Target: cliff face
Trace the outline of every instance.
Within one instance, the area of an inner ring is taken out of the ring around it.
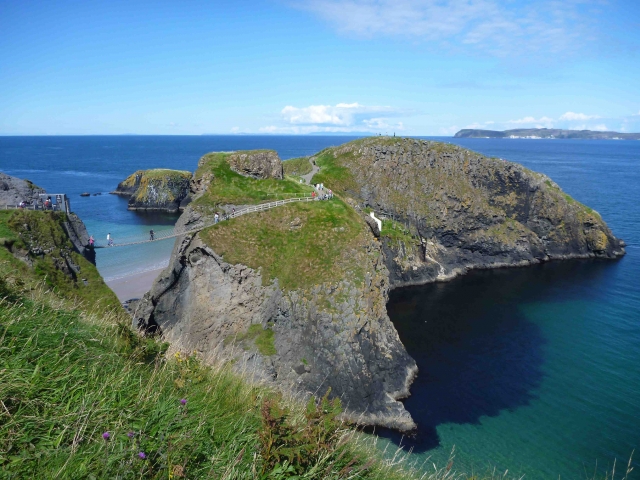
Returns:
[[[265,179],[270,178],[283,180],[283,166],[276,151],[268,150],[257,150],[255,151],[241,151],[235,152],[228,156],[228,161],[232,170],[243,175],[258,179]]]
[[[176,212],[184,208],[189,201],[191,172],[165,169],[154,169],[152,170],[139,170],[120,183],[112,194],[129,196],[128,210],[150,210]]]
[[[415,425],[399,400],[409,394],[408,388],[416,372],[415,363],[407,353],[386,313],[389,274],[384,264],[381,246],[355,211],[336,199],[336,201],[293,204],[227,221],[177,241],[169,265],[137,307],[133,323],[148,331],[160,331],[176,350],[199,353],[205,361],[230,360],[240,369],[247,369],[258,378],[277,384],[280,388],[303,395],[322,394],[331,387],[332,395],[342,398],[347,417],[358,423],[380,425],[407,431]],[[200,195],[212,195],[219,206],[224,192],[232,199],[239,195],[232,186],[242,185],[246,194],[274,187],[271,179],[246,184],[224,170],[225,160],[213,155],[201,162],[194,178],[202,178],[213,170],[214,180],[206,187],[200,186],[194,202],[185,210],[178,223],[192,228],[210,222],[209,203],[201,203]],[[290,187],[300,188],[296,181]]]
[[[382,241],[393,286],[422,283],[450,278],[473,268],[488,268],[531,264],[551,259],[596,257],[613,258],[624,254],[624,243],[615,238],[598,213],[572,199],[547,177],[510,162],[494,158],[489,158],[456,146],[433,142],[382,137],[357,141],[321,152],[316,161],[322,168],[315,181],[322,181],[331,188],[355,199],[363,209],[369,207],[388,218],[383,224]]]

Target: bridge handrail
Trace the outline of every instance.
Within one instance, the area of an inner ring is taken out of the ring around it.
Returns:
[[[250,213],[263,211],[290,203],[297,202],[307,202],[316,200],[319,198],[304,194],[306,195],[249,206],[238,210],[226,216],[230,219],[238,217]],[[175,229],[162,231],[154,235],[154,241],[150,239],[113,244],[113,247],[134,245],[172,238],[196,232],[212,226],[217,223],[214,221],[198,227],[182,231]],[[105,248],[106,246],[99,244],[95,244],[93,248]]]

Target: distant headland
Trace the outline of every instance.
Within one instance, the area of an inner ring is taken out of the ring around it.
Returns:
[[[608,131],[574,130],[536,128],[531,129],[516,129],[501,131],[474,129],[462,129],[455,134],[453,138],[516,138],[539,139],[596,139],[600,140],[604,139],[609,140],[640,140],[640,133],[623,133]]]

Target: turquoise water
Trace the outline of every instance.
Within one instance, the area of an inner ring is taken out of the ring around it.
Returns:
[[[586,477],[585,471],[625,461],[640,442],[640,142],[539,140],[443,139],[490,155],[516,161],[552,177],[566,192],[600,212],[615,234],[629,243],[627,256],[618,261],[570,261],[525,268],[473,273],[448,283],[392,291],[388,312],[421,371],[405,404],[420,426],[415,438],[402,441],[415,450],[411,457],[420,462],[428,458],[444,465],[453,446],[457,446],[455,469],[482,470],[491,465],[533,479]],[[60,191],[70,194],[73,207],[98,239],[110,232],[116,239],[171,227],[176,217],[128,212],[124,199],[105,194],[136,169],[161,167],[194,170],[200,156],[209,151],[274,147],[283,159],[314,153],[325,147],[349,141],[344,137],[207,136],[199,137],[0,137],[0,171],[31,180],[52,192]],[[108,279],[166,264],[172,246],[172,241],[98,252],[98,268]],[[380,442],[400,443],[400,439],[386,432],[388,439]],[[100,196],[78,197],[84,191],[104,193]],[[630,478],[639,478],[639,465]]]

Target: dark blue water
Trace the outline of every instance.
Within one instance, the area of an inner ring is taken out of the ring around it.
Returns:
[[[421,369],[406,405],[420,426],[416,437],[405,443],[414,447],[413,458],[445,464],[452,447],[456,445],[456,469],[482,471],[491,466],[530,478],[584,478],[597,464],[602,468],[618,460],[618,472],[640,443],[640,142],[545,140],[443,139],[489,155],[508,159],[549,175],[568,193],[601,213],[616,235],[629,243],[627,256],[618,261],[570,261],[525,268],[473,273],[448,283],[392,291],[388,311],[409,351]],[[312,153],[350,140],[344,137],[288,137],[215,136],[198,137],[0,137],[0,171],[29,179],[51,191],[62,191],[71,195],[72,206],[98,238],[110,231],[116,237],[171,226],[176,217],[148,216],[126,211],[126,200],[105,194],[136,169],[164,167],[193,170],[200,156],[209,151],[260,148],[274,148],[284,159]],[[104,276],[112,277],[166,262],[172,242],[159,242],[115,255],[120,249],[100,253],[98,264]],[[81,191],[103,192],[99,197],[79,198]]]

